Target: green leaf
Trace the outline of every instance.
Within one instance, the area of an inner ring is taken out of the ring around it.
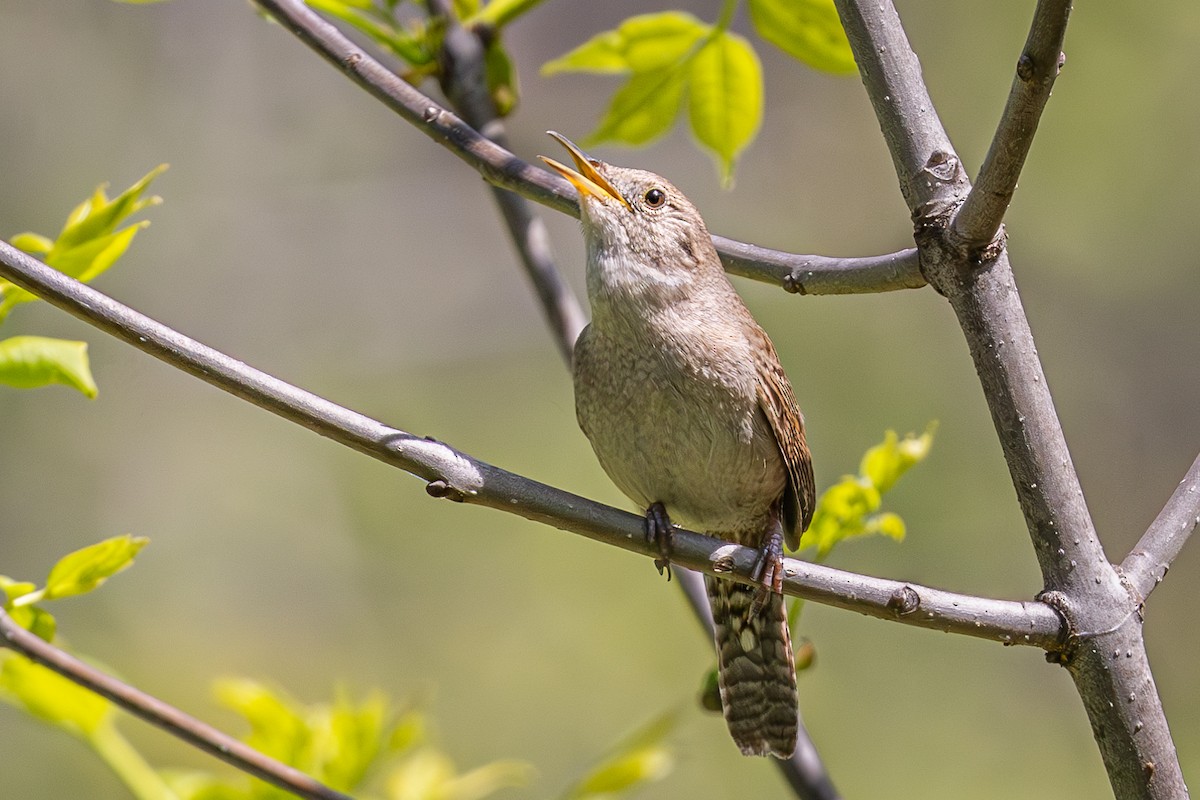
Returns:
[[[617,29],[603,32],[566,54],[543,65],[542,74],[547,76],[563,72],[615,73],[632,73],[654,72],[671,68],[683,60],[711,28],[693,16],[682,12],[665,12],[635,16],[624,21]]]
[[[868,518],[864,530],[864,535],[882,535],[899,542],[904,540],[906,533],[906,526],[902,518],[891,512],[886,512],[881,514]]]
[[[882,495],[892,488],[905,472],[926,457],[931,448],[937,424],[934,420],[920,437],[909,433],[902,441],[892,429],[887,431],[883,442],[868,449],[861,460],[859,476],[845,476],[820,496],[811,525],[802,538],[802,547],[817,547],[817,560],[824,559],[839,542],[849,538],[870,535],[882,535],[902,542],[907,532],[902,518],[893,513],[876,514],[882,504]]]
[[[163,163],[112,200],[107,197],[104,185],[98,186],[91,196],[73,209],[57,239],[52,242],[41,235],[25,232],[13,238],[12,243],[26,252],[42,257],[47,264],[74,278],[86,282],[108,269],[128,248],[137,232],[149,223],[144,221],[118,231],[117,226],[127,217],[147,207],[161,203],[161,198],[142,196],[152,181],[168,167]],[[4,320],[14,306],[38,299],[35,295],[0,278],[0,323]]]
[[[7,576],[0,575],[0,591],[3,591],[5,597],[4,608],[11,608],[14,600],[20,597],[33,593],[36,589],[36,585],[30,582],[17,581]]]
[[[635,789],[664,778],[674,767],[674,758],[666,743],[667,738],[678,724],[678,711],[669,711],[651,720],[618,743],[611,753],[587,773],[566,796],[571,800],[589,800],[608,797]]]
[[[369,769],[384,750],[392,733],[391,727],[388,723],[389,705],[387,698],[380,692],[371,693],[360,705],[354,703],[340,690],[332,707],[320,711],[309,724],[314,733],[313,756],[317,765],[316,774],[331,787],[343,791],[352,791],[361,783]]]
[[[0,382],[19,388],[32,388],[55,384],[63,384],[76,389],[89,398],[94,398],[98,391],[90,370],[87,354],[87,343],[34,336],[17,336],[0,341]]]
[[[816,546],[818,560],[825,558],[839,542],[845,539],[862,535],[865,530],[867,516],[879,508],[881,501],[880,493],[868,482],[854,476],[844,476],[839,482],[828,489],[819,498],[812,522],[802,538],[802,546]]]
[[[32,255],[39,255],[47,253],[53,248],[53,241],[48,238],[32,232],[26,232],[17,235],[10,238],[9,242],[14,247]]]
[[[407,31],[397,23],[393,24],[378,18],[378,11],[371,3],[360,0],[305,0],[306,4],[313,9],[345,22],[371,38],[374,42],[413,66],[428,64],[433,60],[425,28],[421,27],[414,32]]]
[[[442,752],[432,747],[423,747],[414,751],[392,772],[387,781],[388,797],[392,800],[478,800],[502,788],[525,786],[532,778],[532,767],[524,762],[503,760],[490,763],[463,774],[457,774],[452,761]]]
[[[38,718],[78,736],[89,737],[110,719],[112,704],[100,696],[17,654],[7,654],[0,666],[0,698]]]
[[[17,624],[33,633],[40,638],[48,642],[52,641],[56,632],[56,621],[52,614],[32,605],[26,605],[13,608],[9,611],[11,617]]]
[[[484,55],[485,76],[489,92],[498,114],[503,117],[508,115],[514,110],[519,96],[518,77],[516,68],[498,36],[490,41]]]
[[[86,241],[74,247],[67,249],[59,248],[47,256],[46,263],[62,272],[83,282],[88,282],[108,269],[122,255],[126,252],[137,232],[150,224],[147,220],[125,227],[119,231]]]
[[[719,691],[719,677],[717,667],[714,665],[704,673],[698,695],[699,705],[708,712],[721,713],[723,709]]]
[[[734,164],[737,157],[754,138],[761,124],[763,109],[763,85],[761,67],[757,56],[750,44],[740,35],[722,31],[705,44],[689,63],[689,114],[692,130],[701,145],[710,150],[717,160],[723,185],[731,184]]]
[[[854,57],[832,0],[749,0],[750,17],[759,35],[788,54],[819,70],[837,74],[851,74],[857,71]]]
[[[545,0],[491,0],[480,10],[469,17],[465,14],[460,14],[466,26],[483,25],[493,28],[499,29],[523,15]]]
[[[167,169],[168,165],[162,164],[152,170],[127,189],[111,200],[107,198],[104,185],[97,187],[92,196],[74,209],[55,243],[55,251],[66,251],[90,240],[100,238],[113,232],[123,219],[146,208],[163,202],[158,196],[142,197],[150,183]]]
[[[307,768],[307,756],[310,751],[311,735],[302,708],[280,692],[272,691],[260,683],[246,679],[225,679],[215,683],[215,693],[221,704],[243,716],[251,725],[251,733],[244,738],[250,746],[289,765]]]
[[[937,427],[936,422],[931,422],[924,433],[918,437],[908,433],[904,440],[899,440],[894,430],[886,431],[884,442],[869,449],[863,458],[860,468],[860,473],[871,480],[881,493],[888,491],[903,474],[914,465],[924,459],[932,446],[933,436]]]
[[[398,720],[393,725],[387,746],[389,750],[401,753],[410,750],[427,741],[428,737],[427,723],[424,714],[416,710],[409,710],[402,714]]]
[[[615,93],[605,114],[596,130],[585,139],[584,146],[610,141],[633,145],[644,144],[666,133],[673,125],[679,113],[685,85],[684,72],[676,69],[635,75]]]
[[[148,542],[148,538],[131,536],[127,534],[108,539],[81,549],[65,556],[56,563],[49,574],[44,591],[44,600],[51,600],[90,592],[102,584],[110,577],[131,565],[136,555]]]

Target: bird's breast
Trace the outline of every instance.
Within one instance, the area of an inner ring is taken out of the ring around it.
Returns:
[[[735,325],[722,325],[719,317],[680,319],[649,314],[625,325],[603,317],[590,326],[577,344],[574,369],[577,416],[604,469],[621,490],[643,509],[652,503],[663,502],[674,522],[700,531],[731,534],[741,531],[760,531],[786,484],[785,470],[778,446],[758,403],[757,379],[748,343]]]

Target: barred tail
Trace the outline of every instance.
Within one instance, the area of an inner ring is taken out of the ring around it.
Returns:
[[[761,611],[753,618],[750,613],[758,588],[706,576],[706,587],[714,618],[720,692],[724,713],[732,737],[744,755],[774,755],[780,758],[789,758],[797,746],[798,702],[793,654],[782,595],[772,593]]]

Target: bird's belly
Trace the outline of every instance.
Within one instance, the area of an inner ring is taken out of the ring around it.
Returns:
[[[576,381],[576,403],[579,420],[602,466],[616,485],[642,509],[661,501],[676,524],[706,533],[761,533],[774,504],[783,493],[786,480],[785,468],[775,439],[758,405],[753,380],[714,381],[687,371],[664,369],[662,361],[644,364],[626,357],[602,373],[590,367],[587,382]]]

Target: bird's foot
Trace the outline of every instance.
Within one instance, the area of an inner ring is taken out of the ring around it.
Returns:
[[[781,529],[773,527],[764,534],[751,576],[759,586],[750,609],[750,614],[752,618],[758,615],[765,607],[772,594],[782,594],[782,583],[784,574],[783,563],[783,542]]]
[[[671,580],[670,558],[674,528],[662,503],[656,501],[647,508],[645,519],[645,535],[647,543],[656,544],[660,555],[654,562],[661,576],[665,571],[668,581]]]

